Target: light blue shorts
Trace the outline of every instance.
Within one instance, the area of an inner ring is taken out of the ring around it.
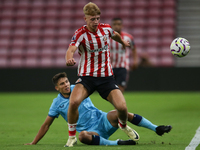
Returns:
[[[113,127],[109,121],[108,121],[107,117],[107,113],[103,112],[102,113],[102,114],[99,120],[98,119],[98,123],[97,123],[93,126],[90,128],[86,130],[89,132],[95,132],[99,134],[99,136],[104,137],[102,138],[108,139],[118,128]]]

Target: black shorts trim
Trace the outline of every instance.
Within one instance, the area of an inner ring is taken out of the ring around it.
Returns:
[[[126,87],[127,83],[127,69],[125,68],[113,68],[114,76],[115,79],[118,85],[125,87]]]

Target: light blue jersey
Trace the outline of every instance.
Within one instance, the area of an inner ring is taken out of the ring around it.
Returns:
[[[118,129],[116,128],[114,128],[107,119],[107,113],[103,112],[95,107],[91,101],[89,97],[87,97],[87,98],[83,100],[78,109],[79,113],[79,117],[76,130],[79,132],[84,131],[91,131],[96,132],[101,136],[107,139],[112,134]],[[68,113],[69,102],[69,98],[64,98],[60,92],[57,97],[57,98],[54,99],[49,111],[48,115],[51,117],[55,117],[58,118],[60,114],[68,123],[67,113]],[[71,91],[72,91],[75,85],[71,85]]]

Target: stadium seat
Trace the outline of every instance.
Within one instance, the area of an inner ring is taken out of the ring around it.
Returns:
[[[54,66],[57,67],[66,67],[66,64],[65,57],[58,57],[55,59]]]
[[[39,50],[39,56],[42,58],[48,57],[52,57],[53,55],[53,51],[54,53],[53,48],[41,48],[41,50]]]
[[[146,35],[146,28],[142,28],[138,27],[139,28],[133,28],[132,32],[130,33],[134,36],[133,37],[137,38],[140,37],[144,37],[142,36]]]
[[[155,28],[155,27],[158,28],[161,26],[161,22],[160,18],[156,17],[152,18],[149,18],[145,21],[147,21],[147,27],[152,28],[152,27]]]
[[[16,2],[18,1],[12,0],[4,0],[3,7],[5,9],[14,9],[16,5]]]
[[[153,56],[158,56],[158,46],[153,46],[155,45],[151,46],[147,46],[146,49],[147,54],[152,57]]]
[[[19,39],[15,38],[14,39],[11,44],[11,48],[15,48],[20,49],[24,48],[25,44],[25,39],[21,38],[22,39],[18,38]]]
[[[23,57],[24,55],[24,50],[19,48],[14,48],[10,50],[10,56],[12,59],[16,58],[20,58],[19,59]]]
[[[146,41],[146,44],[144,44],[148,47],[153,46],[159,46],[160,42],[160,39],[157,37],[148,37]]]
[[[31,8],[31,4],[30,1],[19,0],[16,6],[17,8],[17,9],[21,10],[26,9],[30,9]]]
[[[42,19],[31,19],[29,24],[29,28],[34,29],[42,28],[44,26],[43,21]]]
[[[29,16],[29,10],[27,9],[20,9],[16,11],[13,15],[14,18],[17,19],[22,19],[20,20],[24,19],[27,19]]]
[[[56,32],[55,29],[53,29],[49,28],[51,29],[47,28],[43,30],[42,35],[43,38],[54,38],[56,36]]]
[[[33,8],[29,15],[31,17],[29,18],[33,20],[37,19],[41,19],[44,15],[44,10],[41,8],[36,8],[38,7],[34,8]]]
[[[54,64],[54,62],[52,58],[50,57],[42,57],[39,61],[39,66],[42,67],[48,68],[53,66]]]
[[[152,9],[149,9],[147,12],[147,16],[146,14],[147,18],[155,18],[159,19],[159,18],[161,15],[162,12],[159,7],[157,10],[156,8]]]
[[[150,9],[154,9],[161,8],[162,4],[162,1],[160,0],[151,0],[148,2],[148,6]]]
[[[45,18],[48,19],[56,19],[58,16],[59,15],[57,9],[50,9],[48,8],[45,13]]]
[[[10,46],[10,39],[8,38],[3,38],[5,39],[1,39],[0,42],[0,47],[1,49],[4,48],[6,49],[7,48]]]
[[[134,28],[138,28],[138,27],[142,28],[146,27],[147,23],[146,24],[146,20],[141,18],[142,19],[136,18],[134,18],[131,24],[133,27]]]
[[[167,27],[163,27],[161,30],[161,35],[164,37],[174,37],[175,33],[174,34],[174,29],[172,28]]]
[[[1,18],[4,19],[13,19],[14,16],[13,16],[15,12],[14,13],[14,9],[6,9],[4,8],[1,13]]]
[[[146,0],[137,0],[133,1],[133,8],[135,9],[139,8],[140,9],[145,9],[147,7],[148,3]]]
[[[26,43],[26,48],[38,48],[39,47],[41,42],[40,39],[36,38],[29,38]]]
[[[34,9],[36,8],[39,9],[43,9],[44,8],[46,4],[44,0],[36,0],[32,1],[31,7]]]
[[[41,42],[41,46],[42,50],[44,48],[53,48],[55,45],[55,40],[52,38],[47,37],[49,38],[44,38]]]
[[[169,9],[163,9],[162,12],[162,17],[166,17],[164,18],[168,17],[173,18],[175,17],[175,10],[171,8],[167,8]]]
[[[14,20],[10,19],[4,18],[6,19],[1,20],[0,24],[0,28],[3,29],[10,29],[14,26],[13,21]]]
[[[153,27],[155,28],[148,28],[146,32],[146,36],[151,38],[156,37],[158,38],[160,35],[160,29],[158,28]]]
[[[145,18],[147,14],[145,9],[141,9],[135,8],[137,9],[132,9],[132,12],[131,12],[133,19],[139,19],[137,18],[141,19],[145,19]]]
[[[9,66],[8,61],[8,59],[6,58],[0,58],[0,68],[7,68]]]
[[[0,39],[5,38],[9,38],[11,35],[11,30],[9,29],[5,29],[1,28],[0,31]]]
[[[176,5],[176,0],[163,0],[163,8],[171,8],[175,9]]]
[[[23,67],[24,61],[23,63],[23,59],[19,58],[14,58],[10,59],[10,60],[8,64],[9,67],[14,68],[19,68]]]
[[[31,68],[40,67],[39,63],[38,58],[32,57],[34,58],[25,58],[24,62],[24,66],[28,68]]]
[[[175,19],[170,17],[164,17],[161,21],[161,26],[164,27],[168,27],[172,28],[175,27]]]
[[[15,29],[12,35],[12,37],[16,38],[17,39],[21,38],[19,39],[21,39],[26,37],[27,35],[27,31],[24,29]]]
[[[31,38],[37,39],[38,38],[41,36],[42,36],[42,34],[41,29],[33,29],[31,28],[28,32],[28,37]]]
[[[9,51],[10,50],[6,49],[1,48],[0,51],[0,59],[5,58],[7,58],[9,55]]]
[[[174,60],[172,56],[167,56],[169,57],[163,56],[165,57],[161,57],[160,60],[159,66],[166,67],[170,67],[174,66]]]
[[[40,51],[38,49],[32,48],[27,48],[27,51],[26,49],[24,53],[27,59],[31,58],[29,59],[33,58],[37,58],[40,54]]]
[[[137,47],[140,46],[138,47],[142,47],[146,45],[146,41],[145,38],[141,38],[143,37],[139,38],[135,38],[134,40]]]

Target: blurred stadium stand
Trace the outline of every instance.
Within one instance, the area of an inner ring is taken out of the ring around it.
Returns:
[[[100,8],[102,13],[101,18],[101,23],[110,23],[113,17],[122,17],[124,24],[124,30],[130,33],[134,36],[139,55],[140,57],[145,53],[149,55],[150,60],[156,67],[170,67],[175,65],[174,59],[169,50],[169,45],[175,36],[176,22],[176,11],[177,5],[176,0],[98,0],[0,0],[0,68],[52,68],[65,67],[65,54],[72,36],[76,29],[80,27],[84,24],[82,8],[87,3],[91,1],[97,4]],[[76,53],[74,58],[78,61],[79,57],[78,53]]]

